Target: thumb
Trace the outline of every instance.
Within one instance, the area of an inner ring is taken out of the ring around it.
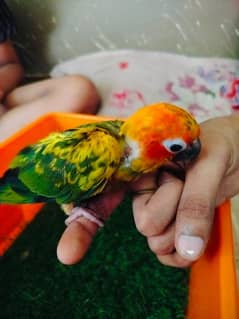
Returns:
[[[76,220],[69,224],[69,225],[64,232],[58,244],[57,251],[57,256],[60,261],[64,264],[70,265],[79,262],[84,256],[88,250],[91,244],[98,229],[98,226],[93,222],[89,220],[84,217],[81,217]],[[113,187],[108,191],[92,199],[89,203],[88,207],[92,208],[102,220],[107,220],[114,210],[119,204],[123,199],[125,192],[124,188],[119,185],[114,187]]]
[[[225,175],[229,158],[225,152],[215,148],[215,149],[208,152],[204,149],[198,159],[189,169],[186,174],[185,184],[178,207],[175,232],[175,246],[178,253],[183,258],[191,261],[195,261],[203,254],[210,236],[210,234],[213,222],[217,195],[223,176]]]

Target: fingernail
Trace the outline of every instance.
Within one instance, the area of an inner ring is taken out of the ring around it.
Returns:
[[[192,260],[192,261],[197,259],[200,256],[204,246],[204,242],[202,238],[197,236],[181,235],[179,236],[178,245],[178,253],[183,257],[186,259]]]

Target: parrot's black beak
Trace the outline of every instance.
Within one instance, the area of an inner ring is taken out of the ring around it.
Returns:
[[[199,139],[197,139],[192,142],[192,143],[188,145],[186,149],[179,153],[174,156],[173,161],[174,162],[176,163],[181,162],[185,164],[192,161],[193,160],[199,155],[201,148],[201,144]]]
[[[191,144],[187,146],[187,148],[182,151],[174,156],[174,157],[170,162],[165,165],[162,166],[160,171],[165,171],[175,176],[184,182],[185,178],[185,171],[187,167],[187,163],[188,164],[192,161],[199,155],[201,148],[201,144],[199,139],[195,139]]]

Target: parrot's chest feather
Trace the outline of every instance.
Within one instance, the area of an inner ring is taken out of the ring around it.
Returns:
[[[127,138],[125,138],[125,143],[123,157],[121,158],[121,162],[119,167],[117,171],[114,176],[117,179],[125,181],[130,181],[134,179],[140,175],[141,174],[148,170],[147,163],[146,164],[142,158],[142,153],[141,148],[138,142],[134,140]]]
[[[140,148],[138,142],[128,139],[125,140],[126,144],[125,150],[124,152],[124,156],[122,164],[122,166],[126,167],[130,167],[132,166],[132,162],[136,159],[140,157]]]
[[[130,181],[136,178],[140,175],[146,173],[155,171],[156,169],[166,161],[166,159],[161,159],[159,158],[155,159],[151,159],[150,157],[145,156],[145,152],[143,148],[138,141],[131,139],[127,137],[125,140],[124,155],[121,161],[119,168],[114,176],[118,179],[126,181]]]

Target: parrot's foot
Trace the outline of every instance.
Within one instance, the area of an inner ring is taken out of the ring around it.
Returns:
[[[86,208],[78,207],[74,207],[71,211],[70,215],[65,221],[65,223],[67,226],[72,222],[76,220],[80,217],[83,217],[98,225],[99,227],[103,227],[104,223],[92,214],[93,210]]]
[[[140,195],[151,194],[155,193],[158,189],[159,188],[153,187],[152,188],[148,188],[135,190],[131,193],[135,196]]]
[[[74,207],[73,203],[69,203],[71,204],[62,204],[61,207],[63,211],[64,211],[66,215],[70,215],[71,214]]]

